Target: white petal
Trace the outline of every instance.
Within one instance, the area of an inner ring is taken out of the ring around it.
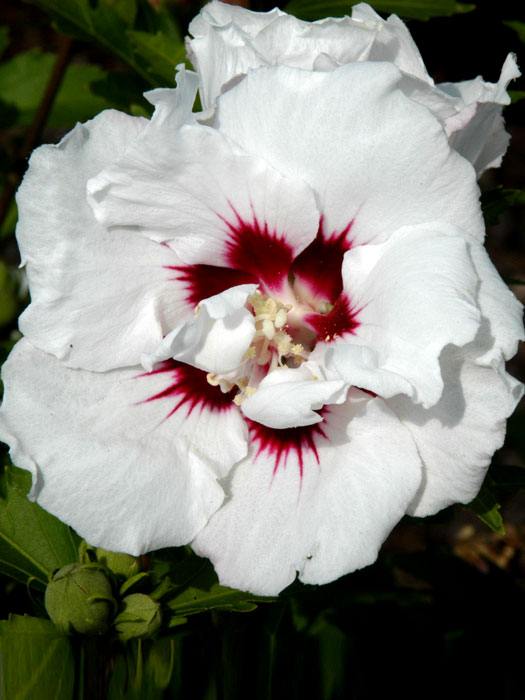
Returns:
[[[301,21],[291,16],[285,16],[275,20],[271,25],[264,28],[258,35],[254,44],[259,55],[264,56],[266,65],[283,65],[310,70],[315,68],[319,58],[328,57],[334,66],[368,59],[372,45],[377,33],[347,17],[326,19],[310,23]]]
[[[256,13],[214,2],[207,5],[190,25],[190,32],[194,38],[188,40],[189,56],[198,69],[201,83],[200,88],[203,104],[209,106],[224,92],[232,88],[252,69],[264,66],[279,65],[315,71],[331,71],[342,65],[361,61],[390,63],[404,73],[398,87],[410,98],[428,108],[444,125],[454,147],[475,166],[478,173],[489,167],[499,165],[508,143],[499,105],[508,104],[510,99],[506,91],[507,83],[520,74],[512,55],[508,56],[497,84],[486,83],[480,77],[460,83],[446,83],[436,86],[427,71],[419,51],[404,23],[393,14],[385,22],[369,5],[362,3],[352,7],[352,18],[328,19],[307,23],[281,12]]]
[[[239,366],[255,335],[255,320],[253,314],[245,307],[248,297],[257,289],[257,285],[239,285],[202,301],[197,308],[195,316],[179,326],[167,335],[154,353],[143,357],[143,366],[150,371],[156,362],[171,358],[191,365],[207,372],[223,374],[234,370]]]
[[[364,2],[353,6],[352,11],[352,19],[361,21],[369,26],[377,28],[375,41],[367,60],[392,62],[402,71],[430,84],[434,83],[428,74],[419,51],[406,26],[396,15],[390,15],[385,22],[371,7]]]
[[[420,79],[405,74],[400,82],[400,88],[407,97],[424,106],[437,118],[446,130],[448,136],[451,128],[458,129],[463,128],[472,118],[475,113],[476,109],[475,105],[459,108],[457,99],[447,94],[435,86]]]
[[[394,15],[385,21],[368,5],[362,4],[352,7],[352,17],[329,18],[313,22],[305,22],[277,10],[266,13],[254,13],[239,7],[213,2],[206,5],[189,27],[192,38],[187,41],[189,55],[199,74],[201,81],[200,91],[204,106],[210,106],[221,93],[229,89],[252,69],[263,66],[282,65],[310,70],[332,70],[338,66],[359,61],[391,62],[408,75],[415,77],[429,85],[433,83],[426,70],[420,54],[405,25]]]
[[[384,398],[389,398],[398,394],[406,394],[413,399],[415,395],[414,386],[409,380],[396,372],[382,367],[379,352],[372,347],[339,342],[333,347],[325,347],[325,361],[328,370],[339,377],[344,377],[349,384],[368,390]]]
[[[187,51],[190,59],[197,70],[201,80],[200,91],[201,100],[204,108],[213,106],[216,98],[238,79],[247,73],[249,69],[265,63],[264,58],[257,54],[249,37],[241,30],[230,24],[212,30],[207,26],[203,26],[204,31],[203,35],[196,34],[198,25],[194,21],[190,24],[189,31],[196,37],[187,41]]]
[[[248,297],[256,291],[257,285],[240,285],[231,288],[221,293],[208,298],[201,301],[198,308],[205,310],[210,319],[216,320],[228,318],[228,316],[245,307]]]
[[[212,27],[223,27],[232,24],[236,24],[242,27],[243,31],[249,36],[255,36],[265,27],[279,17],[286,15],[281,10],[275,8],[268,12],[254,12],[239,6],[229,4],[215,0],[205,5],[200,12],[191,22],[189,26],[189,33],[195,36],[204,34]]]
[[[146,120],[130,117],[115,111],[106,111],[84,125],[78,125],[57,145],[42,146],[33,153],[26,175],[17,195],[19,214],[17,236],[27,272],[32,302],[20,319],[20,329],[35,345],[59,357],[69,366],[98,370],[138,364],[142,352],[152,352],[166,331],[185,317],[189,310],[184,298],[184,287],[171,279],[165,267],[181,263],[173,252],[130,231],[108,233],[95,220],[85,197],[86,180],[125,151],[128,145],[137,139],[145,127]]]
[[[341,406],[331,407],[326,422],[321,425],[327,438],[316,439],[317,462],[312,451],[303,455],[302,477],[295,455],[289,456],[287,464],[276,467],[275,458],[264,450],[256,457],[257,445],[252,449],[252,454],[235,469],[229,498],[191,545],[198,553],[210,557],[223,584],[263,595],[275,595],[294,580],[297,571],[305,583],[322,584],[373,562],[383,541],[405,512],[421,481],[421,464],[411,437],[381,400],[371,399],[354,390],[351,400]]]
[[[106,226],[136,226],[147,236],[157,240],[168,241],[185,262],[232,267],[238,266],[231,254],[233,230],[242,230],[246,237],[261,239],[271,249],[274,241],[289,247],[291,257],[297,255],[315,237],[319,216],[313,193],[300,179],[285,178],[261,160],[239,152],[220,134],[206,126],[194,125],[171,131],[161,128],[155,132],[152,126],[145,139],[136,142],[116,166],[107,169],[88,182],[88,195],[96,217]],[[258,265],[257,250],[254,245],[252,264]]]
[[[493,103],[501,105],[508,105],[511,101],[507,91],[507,87],[510,81],[519,77],[521,74],[516,62],[516,58],[514,54],[508,54],[502,68],[500,77],[497,83],[490,83],[483,81],[479,75],[476,79],[455,83],[442,83],[438,85],[439,88],[454,98],[460,98],[464,105],[479,103]]]
[[[155,108],[154,112],[147,130],[154,130],[161,128],[172,130],[178,129],[184,124],[194,122],[194,117],[192,112],[198,88],[198,77],[196,73],[186,70],[183,63],[177,67],[176,81],[177,85],[176,89],[160,88],[149,91],[144,94],[146,98]]]
[[[478,297],[478,302],[484,322],[488,325],[487,332],[491,335],[492,343],[481,356],[476,358],[476,363],[489,365],[500,361],[502,357],[507,360],[516,354],[519,341],[525,340],[525,335],[523,321],[523,306],[503,281],[490,259],[485,249],[478,245],[471,245],[470,251],[480,282]]]
[[[480,326],[481,318],[476,302],[478,279],[470,258],[468,244],[454,228],[439,223],[419,227],[400,229],[384,245],[355,247],[346,253],[343,265],[343,277],[345,288],[354,308],[359,309],[357,319],[360,324],[353,334],[345,336],[327,356],[327,363],[344,379],[385,397],[405,392],[415,401],[427,407],[437,403],[443,389],[439,360],[443,348],[450,344],[461,346],[473,340]],[[346,350],[344,344],[364,346],[369,350],[360,353]]]
[[[499,80],[494,84],[485,82],[479,77],[473,80],[457,83],[442,84],[437,86],[444,92],[456,99],[458,113],[467,112],[467,119],[463,119],[462,128],[458,128],[457,118],[453,117],[447,123],[447,128],[451,136],[450,140],[455,149],[473,164],[478,174],[491,167],[498,167],[507,148],[510,137],[505,130],[502,115],[502,106],[510,104],[510,98],[507,92],[508,83],[521,75],[513,54],[509,54],[504,63]]]
[[[339,404],[345,402],[348,385],[341,380],[325,380],[322,371],[315,363],[307,362],[297,368],[278,368],[267,374],[258,387],[255,393],[244,400],[241,406],[243,414],[250,419],[269,427],[279,429],[311,425],[323,421],[322,416],[317,411],[327,404]]]
[[[212,2],[203,8],[200,14],[190,25],[189,30],[193,38],[188,41],[188,53],[201,78],[200,91],[204,106],[210,106],[219,95],[230,87],[251,69],[266,65],[284,65],[307,69],[318,69],[324,60],[332,67],[346,63],[367,59],[376,36],[377,26],[370,27],[347,17],[336,19],[329,18],[315,22],[305,22],[276,9],[266,13],[255,13],[235,6],[224,6],[220,3]]]
[[[411,506],[411,513],[421,517],[432,514],[453,503],[468,503],[476,496],[482,483],[493,454],[503,443],[505,432],[505,421],[512,412],[523,392],[523,387],[504,371],[503,364],[496,367],[480,367],[462,350],[447,347],[442,356],[442,372],[445,382],[445,389],[439,403],[429,410],[425,410],[402,397],[386,401],[413,436],[424,464],[424,478],[420,489]]]
[[[488,103],[478,105],[475,115],[464,129],[454,132],[450,139],[451,145],[464,157],[473,164],[479,177],[484,171],[490,168],[499,167],[510,142],[510,136],[505,129],[501,106]]]
[[[440,122],[424,107],[415,103],[401,92],[402,75],[392,64],[364,62],[347,65],[327,73],[312,73],[284,67],[257,69],[218,99],[217,127],[248,152],[259,155],[286,176],[302,178],[312,186],[318,196],[327,232],[341,231],[353,221],[351,236],[354,243],[386,240],[400,226],[438,220],[450,223],[479,239],[483,238],[484,228],[479,205],[475,174],[470,164],[451,150]]]
[[[0,438],[10,445],[13,463],[33,471],[33,496],[39,504],[72,526],[93,545],[136,554],[162,547],[185,544],[199,531],[222,502],[223,492],[216,480],[247,452],[243,422],[235,406],[221,410],[208,409],[192,382],[171,377],[177,372],[161,372],[148,376],[137,376],[137,370],[117,370],[103,374],[64,368],[55,358],[32,347],[28,341],[21,340],[4,365],[5,398],[0,413]],[[165,391],[174,382],[172,395]],[[166,396],[154,396],[163,390]],[[228,434],[228,441],[219,437]]]

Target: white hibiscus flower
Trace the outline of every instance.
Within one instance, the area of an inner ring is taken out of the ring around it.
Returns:
[[[502,68],[500,79],[494,84],[485,82],[479,77],[469,81],[436,85],[428,73],[418,49],[403,22],[394,14],[384,21],[369,5],[362,3],[352,7],[352,18],[326,19],[311,23],[299,20],[277,9],[267,13],[256,13],[237,6],[224,4],[215,0],[206,6],[190,25],[191,38],[187,41],[188,52],[200,74],[200,91],[204,106],[212,106],[218,96],[253,68],[271,65],[283,65],[317,71],[329,71],[348,63],[367,61],[393,63],[403,74],[398,86],[406,95],[429,108],[442,123],[454,148],[471,161],[480,175],[487,168],[499,166],[508,145],[509,137],[504,128],[501,107],[510,103],[506,88],[509,82],[520,75],[514,56],[509,54]]]
[[[439,117],[405,93],[406,75],[391,61],[341,61],[330,70],[314,71],[288,65],[258,66],[213,96],[213,112],[192,114],[199,76],[180,70],[177,88],[149,92],[155,111],[151,121],[109,111],[76,128],[56,146],[42,146],[33,155],[18,197],[20,220],[17,234],[33,300],[19,321],[24,335],[4,366],[5,398],[0,414],[0,437],[10,445],[13,462],[33,473],[32,498],[77,529],[91,544],[134,554],[185,543],[212,560],[222,583],[261,594],[276,594],[295,579],[320,584],[373,562],[385,537],[404,514],[427,515],[455,502],[469,502],[476,494],[522,388],[503,369],[523,335],[521,307],[499,277],[483,249],[483,227],[474,168],[451,145]],[[250,14],[243,28],[250,36],[269,16]],[[331,21],[313,26],[321,41],[338,24]],[[199,50],[200,81],[205,85],[209,75]]]

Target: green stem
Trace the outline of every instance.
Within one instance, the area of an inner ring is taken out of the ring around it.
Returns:
[[[111,641],[105,637],[92,637],[84,636],[75,639],[77,664],[75,700],[106,700],[108,691],[109,677],[108,669],[110,665],[111,651]]]

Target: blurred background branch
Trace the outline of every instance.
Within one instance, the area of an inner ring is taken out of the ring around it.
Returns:
[[[11,202],[23,176],[26,166],[27,158],[39,143],[46,125],[55,99],[61,84],[72,54],[73,40],[65,35],[58,38],[58,49],[56,59],[42,97],[32,122],[27,130],[19,152],[14,157],[11,170],[8,174],[0,198],[0,230],[8,213]]]

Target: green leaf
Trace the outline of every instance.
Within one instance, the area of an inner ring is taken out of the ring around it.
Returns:
[[[259,597],[251,594],[219,585],[216,575],[210,562],[197,556],[186,547],[161,550],[155,553],[152,559],[151,575],[158,588],[151,596],[158,597],[161,593],[166,606],[174,615],[168,625],[172,627],[184,624],[186,616],[213,610],[227,610],[239,612],[247,612],[253,610],[258,602],[273,602],[274,598]]]
[[[200,573],[192,579],[190,584],[168,602],[168,606],[176,617],[182,617],[212,610],[226,610],[238,612],[248,612],[254,610],[257,602],[270,602],[276,599],[256,596],[249,593],[229,588],[219,584],[213,571],[209,565],[204,563]]]
[[[0,697],[12,700],[43,700],[52,699],[69,700],[73,698],[75,665],[72,648],[68,637],[60,633],[49,620],[15,615],[8,620],[0,622]]]
[[[56,59],[55,54],[42,52],[37,48],[17,55],[0,65],[0,94],[18,110],[17,124],[24,126],[30,124],[39,105]],[[105,78],[106,72],[98,66],[87,64],[73,64],[68,67],[55,100],[47,124],[53,128],[71,127],[78,121],[84,121],[113,104],[104,98],[90,92],[90,83]]]
[[[525,43],[525,22],[515,21],[506,21],[502,23],[504,24],[512,29],[517,33],[520,40]]]
[[[186,624],[188,620],[184,617],[172,617],[168,624],[168,626],[170,629],[181,626]]]
[[[10,269],[0,260],[0,327],[8,324],[16,317],[19,305],[17,283],[14,275]]]
[[[13,234],[15,229],[18,217],[18,212],[16,202],[14,197],[11,202],[6,216],[3,222],[0,227],[0,239],[8,236]]]
[[[131,40],[136,53],[141,57],[147,66],[147,70],[152,76],[160,78],[162,82],[172,86],[175,82],[175,67],[180,63],[185,61],[186,54],[184,44],[180,41],[174,40],[172,36],[159,32],[153,34],[141,31],[129,31],[128,34]]]
[[[168,603],[169,607],[176,616],[185,616],[218,609],[239,612],[248,612],[256,609],[255,601],[261,601],[265,602],[269,599],[263,599],[252,596],[248,593],[225,587],[219,584],[215,584],[207,589],[201,589],[192,585]]]
[[[96,4],[88,0],[69,0],[65,2],[61,0],[29,0],[34,4],[52,16],[59,31],[79,38],[95,40],[107,49],[121,58],[140,72],[140,68],[135,62],[125,29],[132,26],[135,18],[136,10],[136,0],[100,0]]]
[[[393,13],[405,18],[424,20],[440,16],[450,16],[455,14],[468,12],[474,9],[474,4],[459,3],[454,0],[374,0],[373,6],[376,11],[384,13]],[[286,11],[304,20],[314,20],[351,14],[351,6],[358,4],[359,0],[293,0],[285,7]]]
[[[10,39],[9,38],[9,28],[5,26],[0,26],[0,56],[3,54],[9,44]]]
[[[141,640],[126,644],[122,651],[113,662],[113,668],[109,683],[108,700],[161,700],[166,697],[175,697],[170,694],[168,696],[163,692],[169,685],[173,672],[176,655],[176,642],[169,637],[152,641]]]
[[[505,529],[502,516],[500,512],[501,506],[498,502],[493,492],[493,488],[491,479],[486,479],[477,497],[469,504],[469,508],[477,515],[479,519],[489,527],[492,531],[502,535],[505,534]]]
[[[109,103],[113,103],[114,107],[122,111],[131,112],[137,107],[144,109],[146,113],[145,116],[150,116],[153,107],[143,98],[144,86],[144,82],[133,73],[119,72],[114,71],[109,73],[102,79],[91,82],[90,87],[92,93],[104,99]]]
[[[168,548],[156,551],[153,555],[150,564],[149,572],[151,575],[154,585],[164,587],[164,581],[168,578],[173,586],[180,591],[205,570],[213,577],[213,570],[209,563],[193,553],[189,547],[179,547],[177,548]],[[214,581],[217,579],[210,579]]]
[[[330,700],[335,697],[340,697],[342,690],[345,676],[347,653],[347,637],[336,625],[326,619],[323,613],[314,623],[308,633],[316,638],[318,643],[319,673],[321,685],[321,699]]]
[[[31,480],[29,473],[7,465],[0,479],[0,572],[24,583],[33,582],[42,587],[46,585],[50,576],[54,570],[76,561],[78,543],[70,528],[34,503],[30,502],[26,496]]]
[[[525,91],[515,90],[510,90],[509,93],[511,99],[511,103],[514,104],[521,101],[525,99]]]
[[[133,592],[137,592],[148,579],[149,581],[149,574],[146,572],[140,572],[125,581],[122,585],[119,590],[119,594],[122,596],[129,593]]]
[[[15,106],[7,102],[0,98],[0,129],[8,128],[16,124],[19,117],[19,113]]]
[[[504,212],[513,206],[520,206],[525,205],[525,190],[511,189],[506,189],[500,187],[483,192],[481,196],[481,205],[485,221],[489,226],[497,223]]]
[[[126,654],[127,648],[125,647],[123,651],[114,658],[112,662],[112,669],[109,681],[109,685],[107,695],[107,700],[121,700],[126,699],[130,696],[125,693],[128,685],[128,668]]]
[[[145,666],[145,675],[150,678],[153,686],[158,689],[166,689],[171,679],[174,667],[175,653],[175,642],[173,639],[165,638],[154,641],[146,657]]]
[[[137,0],[105,0],[105,2],[99,3],[103,6],[104,4],[111,8],[120,19],[123,24],[130,26],[134,23],[137,11]]]
[[[285,605],[281,604],[276,604],[265,610],[265,614],[258,637],[261,643],[258,653],[257,674],[256,682],[261,691],[259,696],[263,698],[271,699],[273,695],[273,688],[276,675],[276,669],[278,657],[278,644],[280,637],[279,631],[285,612]]]
[[[2,365],[5,361],[7,357],[16,343],[22,337],[18,330],[13,330],[7,338],[0,340],[0,365]],[[3,389],[3,385],[0,379],[0,398],[2,397]],[[1,489],[2,488],[1,469],[0,470],[0,496],[2,492]],[[2,444],[0,441],[0,447]]]
[[[133,31],[137,10],[136,0],[99,0],[96,4],[88,0],[29,0],[56,19],[58,29],[65,33],[95,41],[133,68],[139,75],[151,85],[158,86],[167,78],[166,58],[170,66],[175,54],[183,46],[179,36],[173,30],[174,23],[168,19],[165,12],[157,12],[155,30],[162,34]],[[153,38],[147,39],[139,35],[143,33]],[[173,83],[173,72],[168,82]],[[160,65],[162,70],[158,72]]]

